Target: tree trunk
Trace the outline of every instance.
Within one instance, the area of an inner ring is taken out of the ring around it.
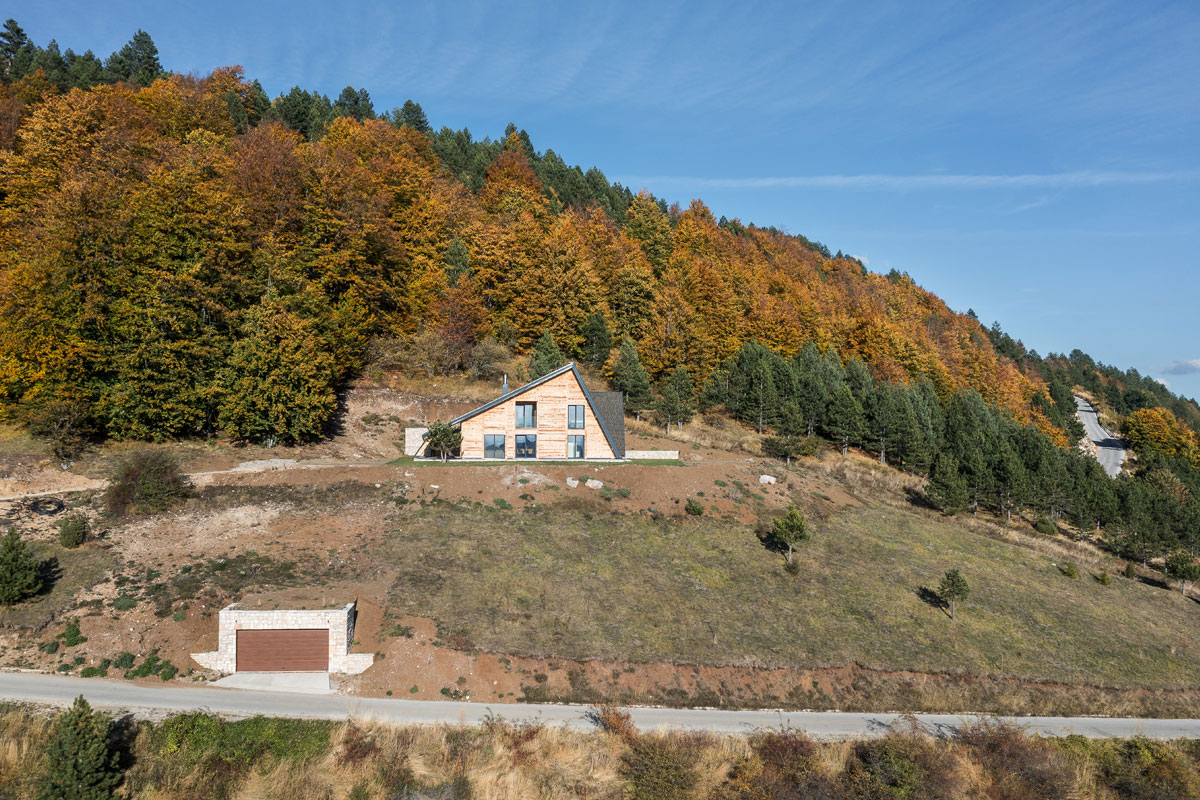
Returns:
[[[952,620],[956,620],[956,600],[951,598],[951,610]]]
[[[843,439],[841,447],[841,454],[844,458],[847,454],[848,444],[848,439]]]
[[[793,546],[789,543],[786,556],[786,563],[790,564],[792,562],[793,552]]]

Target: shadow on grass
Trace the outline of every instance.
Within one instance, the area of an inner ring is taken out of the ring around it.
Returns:
[[[904,487],[904,493],[908,501],[911,505],[940,513],[941,509],[934,503],[924,491],[920,491],[910,487]]]
[[[932,607],[941,611],[950,617],[949,604],[943,599],[939,593],[926,586],[920,586],[916,592],[917,596],[924,602]]]
[[[54,587],[61,578],[63,574],[58,558],[53,556],[39,562],[38,567],[38,576],[41,581],[41,587],[34,597],[44,596],[50,594]]]

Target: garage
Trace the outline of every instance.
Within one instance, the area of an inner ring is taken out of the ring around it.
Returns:
[[[236,634],[236,670],[258,672],[305,671],[315,672],[328,670],[330,633],[329,628],[311,629],[239,630]]]

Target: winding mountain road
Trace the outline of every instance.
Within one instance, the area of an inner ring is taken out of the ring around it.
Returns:
[[[1109,476],[1115,478],[1121,472],[1126,455],[1126,451],[1123,447],[1119,438],[1101,425],[1097,410],[1087,399],[1076,395],[1077,415],[1084,427],[1087,436],[1096,447],[1096,458]]]
[[[317,695],[173,685],[156,686],[119,681],[43,674],[0,672],[0,699],[63,707],[81,693],[93,706],[119,712],[154,713],[208,712],[229,716],[257,715],[336,720],[355,718],[403,724],[482,724],[487,718],[502,718],[514,722],[532,720],[579,729],[593,729],[588,707],[550,704],[486,704],[450,701],[420,701],[328,695]],[[631,707],[632,721],[643,731],[661,728],[736,733],[786,726],[801,729],[820,739],[842,739],[881,735],[902,717],[893,713],[741,711]],[[1092,738],[1144,736],[1155,738],[1200,738],[1200,719],[1162,719],[1025,717],[1011,719],[1031,733],[1056,736],[1073,733]],[[927,715],[915,716],[922,726],[933,733],[951,732],[975,717],[968,715]]]

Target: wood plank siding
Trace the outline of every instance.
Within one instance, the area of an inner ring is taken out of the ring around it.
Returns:
[[[536,455],[538,459],[566,460],[568,456],[568,435],[584,435],[584,459],[615,459],[619,457],[613,451],[573,370],[568,370],[544,382],[514,394],[508,399],[461,422],[462,442],[459,455],[465,459],[484,459],[485,435],[504,435],[505,459],[514,459],[517,434],[536,434]],[[520,429],[516,428],[516,405],[529,402],[536,403],[536,429]],[[568,429],[568,409],[570,405],[584,405],[584,429]]]

